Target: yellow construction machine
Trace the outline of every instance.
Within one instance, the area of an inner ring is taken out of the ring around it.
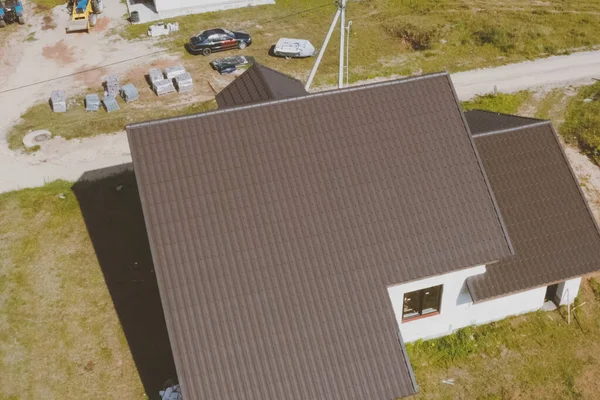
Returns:
[[[95,26],[96,15],[94,14],[95,9],[93,2],[97,0],[70,0],[69,6],[72,10],[72,17],[67,27],[67,33],[83,31],[89,32],[90,26]]]

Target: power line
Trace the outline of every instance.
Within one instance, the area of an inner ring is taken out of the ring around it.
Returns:
[[[25,85],[0,91],[0,94],[2,94],[26,88],[50,82],[63,79],[69,77],[75,76],[97,70],[120,64],[146,57],[162,53],[168,51],[168,49],[161,50],[131,58],[122,60],[88,69],[65,75],[40,81]]]
[[[163,53],[176,48],[172,47],[153,52],[107,64],[102,65],[84,70],[49,79],[28,84],[0,91],[0,94],[3,94],[51,82],[87,73],[89,72],[106,68],[116,65],[125,63],[139,59]],[[255,25],[265,25],[280,20],[286,19],[298,15],[310,12],[332,5],[332,1],[309,9],[307,9],[268,20],[262,21],[237,28],[242,29]]]

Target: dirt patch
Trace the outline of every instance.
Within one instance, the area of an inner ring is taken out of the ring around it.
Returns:
[[[50,59],[55,61],[62,66],[71,64],[75,61],[74,54],[74,47],[67,45],[63,39],[52,46],[45,46],[42,50],[42,54],[46,59]]]
[[[42,27],[42,31],[51,30],[52,30],[56,29],[57,25],[54,22],[54,20],[52,16],[48,15],[43,18]]]
[[[107,17],[103,17],[98,19],[94,28],[95,33],[96,32],[103,32],[107,30],[111,22],[111,19]]]
[[[94,67],[87,65],[85,65],[77,69],[76,74],[76,80],[83,83],[87,86],[91,88],[97,87],[101,87],[102,85],[103,78],[106,74],[106,69],[102,68],[93,69]]]
[[[151,63],[151,66],[155,68],[159,68],[163,69],[170,66],[176,65],[176,64],[178,60],[176,59],[170,58],[168,59],[160,59],[155,61]]]

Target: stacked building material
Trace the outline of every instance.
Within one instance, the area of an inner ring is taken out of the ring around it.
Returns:
[[[120,109],[117,102],[116,97],[111,95],[105,95],[103,101],[104,105],[107,112],[112,112]]]
[[[53,91],[51,95],[51,105],[54,112],[67,112],[66,97],[65,92],[61,90],[56,90],[58,91]]]
[[[105,85],[105,89],[106,95],[112,96],[115,97],[119,94],[120,89],[120,85],[118,77],[115,75],[109,75],[106,80]]]
[[[100,108],[100,98],[98,94],[88,94],[90,95],[86,95],[85,102],[85,107],[86,111],[90,111],[94,112],[99,110]]]
[[[193,89],[193,81],[191,75],[187,72],[183,74],[176,77],[175,80],[176,86],[179,93],[192,91]]]
[[[165,70],[165,74],[167,79],[171,80],[175,78],[180,75],[185,74],[186,72],[185,68],[183,66],[179,65],[180,66],[167,67]]]
[[[139,98],[139,94],[137,89],[132,83],[128,83],[121,88],[120,92],[121,96],[127,103],[138,100]]]
[[[149,74],[148,75],[150,84],[152,85],[156,82],[164,79],[164,76],[161,70],[157,68],[153,68],[149,70]]]
[[[173,81],[168,79],[162,79],[164,80],[156,81],[153,85],[153,91],[159,96],[174,92],[175,92],[175,87],[174,89]]]

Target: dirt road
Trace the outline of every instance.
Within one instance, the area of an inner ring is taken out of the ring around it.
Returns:
[[[463,100],[467,100],[477,95],[492,93],[496,85],[499,92],[508,93],[539,87],[549,88],[567,86],[573,84],[593,83],[592,77],[600,79],[600,51],[587,51],[564,56],[554,56],[548,58],[508,65],[495,68],[480,69],[453,74],[452,79],[459,97]]]
[[[61,7],[55,9],[53,19],[56,28],[43,28],[49,24],[38,17],[29,16],[37,39],[22,46],[27,30],[12,38],[7,53],[17,55],[0,61],[0,67],[9,74],[0,74],[0,91],[26,83],[60,76],[96,65],[101,65],[149,53],[155,49],[146,41],[129,43],[108,34],[113,27],[123,23],[122,15],[126,12],[125,7],[119,0],[105,0],[106,8],[104,15],[103,30],[86,35],[64,35],[66,23],[65,10]],[[76,180],[87,171],[130,162],[129,148],[124,132],[82,140],[66,141],[55,138],[33,155],[18,154],[9,150],[5,143],[0,144],[0,192],[26,187],[34,187],[56,179]],[[463,72],[451,75],[460,98],[466,100],[476,95],[492,92],[495,84],[500,92],[509,92],[540,87],[545,88],[589,83],[593,77],[600,77],[600,50],[543,59],[500,67]],[[48,98],[52,90],[60,88],[84,88],[97,85],[101,77],[109,73],[121,73],[136,66],[132,62],[110,67],[110,71],[101,71],[23,90],[0,94],[0,109],[2,113],[0,120],[0,134],[4,136],[10,127],[28,107]],[[136,64],[147,64],[150,59],[143,59]]]

